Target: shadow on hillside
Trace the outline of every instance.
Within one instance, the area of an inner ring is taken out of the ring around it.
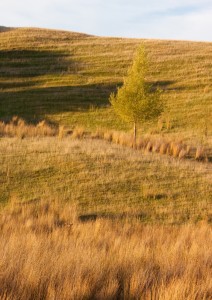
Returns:
[[[54,115],[69,112],[85,112],[91,109],[107,107],[109,104],[109,97],[111,93],[116,91],[118,86],[119,86],[123,83],[115,84],[95,84],[76,86],[69,86],[47,87],[36,88],[35,85],[39,83],[38,81],[33,81],[30,87],[29,87],[27,82],[22,82],[14,81],[14,86],[24,88],[20,91],[10,91],[2,89],[1,94],[0,112],[1,112],[0,118],[9,119],[13,116],[16,115],[24,119],[28,122],[35,122],[42,119],[47,115]],[[172,84],[173,82],[166,83],[163,81],[157,83],[157,87],[166,86],[168,89],[168,84]],[[13,86],[13,82],[10,82],[5,84],[8,88]]]
[[[40,82],[39,80],[29,81],[25,81],[21,82],[17,80],[15,82],[15,80],[10,82],[9,81],[1,82],[0,83],[0,89],[2,89],[2,91],[0,93],[2,93],[3,95],[4,91],[3,89],[8,89],[23,88],[35,86],[39,84]]]
[[[116,91],[117,87],[121,85],[121,82],[117,84],[85,84],[89,78],[82,73],[86,66],[85,62],[81,62],[74,59],[72,53],[67,53],[59,51],[41,50],[4,50],[0,52],[0,76],[2,79],[0,83],[0,118],[4,120],[9,120],[12,116],[16,115],[26,120],[28,123],[37,121],[44,118],[47,115],[61,114],[67,112],[73,112],[80,111],[85,112],[91,108],[104,107],[110,104],[108,100],[111,93]],[[79,81],[84,82],[82,85],[68,86],[70,85],[63,86],[64,83],[63,78],[64,75],[73,75],[80,76]],[[159,88],[163,90],[172,89],[173,81],[159,81],[151,83],[153,89]],[[58,84],[58,87],[44,87],[45,83],[50,84],[53,79],[52,85]],[[51,82],[48,78],[48,75],[51,75]]]
[[[27,82],[20,83],[16,80],[14,86],[24,88],[20,91],[10,91],[2,89],[1,93],[0,112],[0,118],[5,120],[11,119],[12,116],[17,115],[27,121],[28,123],[33,122],[33,123],[44,118],[47,114],[52,115],[60,114],[68,112],[85,112],[92,109],[107,107],[109,104],[109,97],[111,93],[116,91],[117,87],[121,85],[121,83],[117,84],[95,84],[76,86],[69,86],[47,87],[36,88],[35,85],[39,83],[38,81],[33,81],[29,87]],[[157,87],[166,86],[166,90],[168,87],[168,83],[165,84],[162,80],[162,82],[157,82]],[[12,87],[13,83],[9,82],[4,86]]]
[[[17,115],[29,122],[34,122],[41,119],[47,114],[55,114],[73,111],[85,111],[93,107],[101,107],[108,104],[108,98],[111,92],[115,90],[117,85],[98,84],[77,86],[61,86],[59,82],[57,87],[49,87],[41,86],[50,82],[47,77],[41,77],[51,75],[51,80],[56,80],[63,83],[63,75],[71,75],[82,76],[82,81],[86,82],[88,78],[83,77],[80,72],[86,67],[84,62],[74,60],[72,54],[59,51],[33,50],[4,50],[0,52],[0,76],[2,79],[0,83],[0,118],[4,120],[9,120],[12,116]]]
[[[156,91],[154,90],[159,89],[163,91],[180,91],[185,89],[185,88],[181,86],[179,87],[172,86],[176,83],[175,81],[167,80],[165,81],[161,81],[151,82],[147,82],[150,84],[152,91]]]
[[[16,92],[6,91],[1,92],[0,110],[1,114],[0,118],[10,118],[15,115],[17,115],[29,122],[41,119],[47,114],[59,114],[67,112],[79,112],[77,111],[85,112],[92,109],[108,106],[109,102],[108,100],[111,92],[116,90],[117,85],[95,84],[94,85],[72,86],[64,86],[45,88],[31,88],[28,90]]]
[[[30,81],[35,77],[50,74],[60,75],[65,74],[76,74],[84,65],[80,62],[74,60],[72,54],[59,51],[41,50],[0,50],[0,76],[10,79],[12,83],[14,78],[20,79],[24,79]],[[4,86],[0,87],[4,89]]]
[[[132,219],[137,219],[143,221],[147,219],[148,217],[149,216],[145,213],[141,213],[143,212],[137,214],[121,213],[123,214],[112,213],[103,213],[89,214],[81,215],[78,217],[79,221],[83,222],[83,223],[87,222],[91,222],[96,221],[100,219],[109,220],[117,220]]]

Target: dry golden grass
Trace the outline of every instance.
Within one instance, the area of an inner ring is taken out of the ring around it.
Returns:
[[[60,125],[59,128],[58,134],[58,138],[61,139],[66,136],[66,133],[64,125]]]
[[[85,129],[82,127],[76,126],[78,127],[75,127],[74,131],[73,129],[72,137],[75,138],[79,139],[83,138],[83,137],[85,133]]]
[[[178,157],[181,150],[182,150],[182,146],[181,143],[177,143],[173,142],[171,144],[171,148],[170,146],[172,154],[174,157]]]
[[[112,140],[112,132],[108,131],[104,132],[103,138],[108,141],[111,142]]]
[[[62,206],[60,200],[45,202],[37,200],[22,204],[14,197],[10,206],[3,210],[0,215],[0,288],[0,299],[10,300],[15,299],[58,299],[62,300],[73,299],[107,299],[180,300],[194,300],[211,299],[212,293],[212,255],[211,251],[212,237],[211,227],[204,222],[197,225],[167,226],[143,225],[135,220],[121,219],[106,220],[102,219],[93,220],[78,218],[76,207],[67,204]]]
[[[207,157],[205,149],[203,147],[199,147],[196,149],[195,158],[197,160],[207,160]]]
[[[166,154],[167,154],[167,149],[168,151],[169,144],[165,142],[163,142],[160,147],[159,152],[159,153],[163,155]]]
[[[178,155],[180,159],[185,158],[188,153],[187,150],[182,148],[179,153]]]
[[[53,127],[48,124],[44,120],[39,122],[37,125],[27,124],[26,124],[24,120],[16,116],[15,115],[9,123],[1,122],[0,123],[0,138],[1,136],[12,137],[17,137],[21,138],[28,137],[55,136],[57,133],[57,129]]]
[[[187,158],[200,161],[208,162],[208,158],[207,151],[210,155],[210,149],[205,150],[204,148],[199,146],[197,147],[192,147],[186,144],[181,141],[168,141],[161,137],[156,137],[153,135],[147,135],[142,138],[137,137],[136,147],[133,146],[133,138],[132,134],[127,133],[119,131],[110,131],[102,129],[99,129],[93,132],[87,132],[87,137],[91,137],[93,139],[104,139],[108,141],[113,143],[118,144],[139,150],[143,150],[147,152],[153,152],[158,153],[163,155],[166,154],[180,159]],[[77,128],[75,133],[75,130],[72,135],[75,138],[81,138],[83,134],[79,134]]]
[[[105,138],[104,137],[104,131],[100,129],[97,129],[97,130],[93,132],[90,134],[91,138],[96,139],[94,138],[99,139]]]
[[[126,147],[96,139],[90,139],[84,135],[84,130],[75,129],[81,139],[73,139],[69,136],[34,138],[0,138],[0,201],[9,202],[0,212],[0,300],[28,299],[65,299],[92,299],[194,300],[211,299],[212,289],[212,256],[210,245],[212,241],[211,220],[211,176],[209,165],[204,163],[178,160],[169,157],[132,150],[126,142]],[[116,131],[115,136],[122,145],[130,137]],[[105,132],[108,141],[114,137],[113,132]],[[144,145],[150,140],[147,138],[140,141]]]
[[[159,141],[155,141],[153,146],[152,151],[158,153],[156,152],[160,152],[161,145],[161,141],[157,140]]]

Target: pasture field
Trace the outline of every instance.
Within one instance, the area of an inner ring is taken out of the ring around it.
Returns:
[[[181,160],[153,153],[147,153],[100,140],[85,138],[80,140],[69,137],[61,138],[56,137],[10,138],[3,137],[0,141],[0,151],[1,179],[0,192],[2,206],[0,212],[0,271],[0,299],[83,299],[143,299],[148,300],[211,299],[212,290],[211,273],[212,260],[211,249],[212,236],[211,225],[212,218],[211,187],[211,176],[209,164],[192,161]]]
[[[60,139],[56,137],[45,137],[43,138],[4,138],[0,140],[0,154],[1,176],[0,195],[1,203],[7,203],[13,196],[23,202],[39,199],[59,198],[63,203],[69,201],[78,205],[79,212],[84,215],[112,217],[128,215],[134,216],[146,222],[179,223],[204,220],[211,222],[211,171],[209,163],[181,160],[152,153],[147,153],[100,140],[86,139],[79,140],[68,137]]]
[[[181,41],[151,40],[98,37],[79,33],[32,28],[0,28],[0,271],[0,300],[30,299],[65,300],[95,299],[190,300],[210,300],[212,296],[212,255],[211,251],[212,235],[211,227],[212,223],[212,126],[211,122],[212,98],[212,43],[205,43]],[[131,147],[131,125],[124,123],[118,119],[109,104],[109,95],[121,85],[138,47],[142,42],[146,47],[150,64],[147,79],[154,86],[163,90],[162,99],[165,105],[164,113],[156,123],[145,123],[140,126],[138,143],[135,149]]]
[[[203,144],[211,147],[211,132],[212,128],[210,114],[212,107],[212,83],[211,79],[212,67],[212,43],[205,43],[181,41],[151,40],[98,37],[71,32],[48,30],[43,29],[16,28],[0,32],[0,118],[6,120],[10,119],[15,115],[22,117],[29,122],[36,122],[41,119],[47,119],[56,124],[62,124],[70,127],[83,126],[90,131],[99,128],[103,128],[119,130],[129,130],[131,126],[119,121],[110,106],[108,99],[111,92],[121,85],[134,56],[139,44],[144,43],[149,59],[149,71],[147,81],[151,82],[153,86],[161,88],[163,92],[162,99],[165,103],[166,109],[158,124],[142,124],[141,129],[142,134],[148,132],[188,140],[195,145]]]

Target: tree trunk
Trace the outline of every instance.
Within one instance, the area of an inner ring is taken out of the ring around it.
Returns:
[[[134,124],[134,130],[133,143],[133,147],[136,148],[136,144],[137,132],[137,125],[135,121]]]

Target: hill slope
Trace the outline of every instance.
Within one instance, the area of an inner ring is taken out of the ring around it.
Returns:
[[[151,154],[142,154],[138,151],[98,140],[83,139],[79,140],[67,138],[61,139],[51,137],[36,139],[18,139],[6,138],[0,139],[0,204],[10,201],[30,203],[37,199],[51,200],[59,199],[60,203],[70,202],[77,205],[78,211],[82,216],[113,218],[120,218],[125,215],[145,222],[160,223],[175,223],[194,222],[202,219],[211,222],[212,205],[211,200],[212,191],[211,186],[211,172],[209,172],[209,165],[196,162],[177,161],[173,158]]]
[[[205,144],[212,145],[208,137],[211,127],[209,118],[212,106],[211,78],[212,70],[212,43],[204,43],[176,41],[105,38],[70,32],[39,29],[18,28],[0,31],[0,118],[9,119],[14,115],[19,115],[29,121],[46,118],[53,122],[65,124],[71,126],[82,125],[88,128],[101,127],[117,129],[129,129],[130,126],[122,123],[118,120],[109,106],[108,97],[123,81],[123,77],[131,63],[137,47],[141,42],[145,44],[149,57],[150,65],[148,81],[164,90],[163,97],[167,105],[167,110],[158,129],[157,124],[145,125],[141,130],[161,133],[174,136],[178,135],[182,138],[191,140],[201,144],[205,136]]]

